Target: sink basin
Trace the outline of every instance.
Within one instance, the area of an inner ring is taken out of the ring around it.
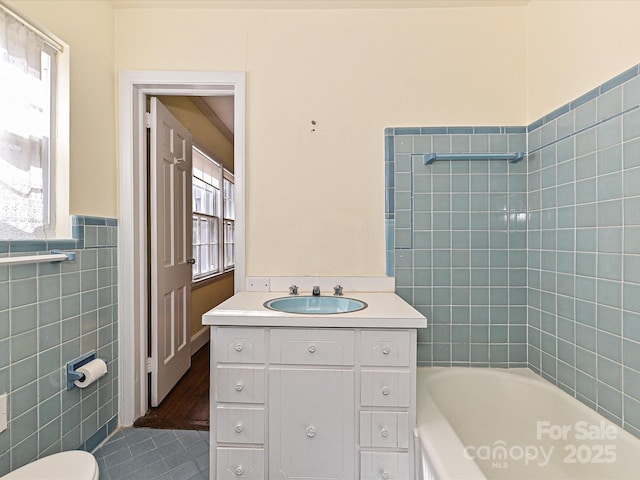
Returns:
[[[309,314],[334,314],[354,312],[367,308],[367,304],[359,300],[349,298],[334,296],[292,296],[272,299],[264,303],[264,306],[269,309],[288,313]]]

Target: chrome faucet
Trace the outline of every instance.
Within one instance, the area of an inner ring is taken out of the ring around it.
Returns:
[[[312,295],[315,296],[320,296],[320,287],[318,286],[314,286],[312,291]]]
[[[289,288],[290,295],[298,295],[298,286],[296,285],[291,285]]]
[[[343,296],[343,287],[340,285],[336,285],[334,288],[334,295],[337,296]]]

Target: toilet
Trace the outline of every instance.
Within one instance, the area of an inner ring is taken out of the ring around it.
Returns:
[[[99,476],[99,468],[96,460],[90,453],[83,451],[75,450],[57,453],[40,459],[26,465],[2,477],[1,480],[98,480]]]

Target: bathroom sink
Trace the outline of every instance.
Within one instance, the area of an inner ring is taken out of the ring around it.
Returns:
[[[367,304],[362,301],[354,299],[336,296],[292,296],[272,299],[264,303],[264,306],[269,309],[288,313],[309,314],[333,314],[355,312],[367,308]]]

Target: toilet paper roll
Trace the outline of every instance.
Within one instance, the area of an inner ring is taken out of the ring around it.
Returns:
[[[76,369],[75,371],[80,374],[84,375],[83,379],[74,381],[75,385],[80,388],[85,388],[96,381],[107,373],[107,365],[103,359],[95,359]]]

